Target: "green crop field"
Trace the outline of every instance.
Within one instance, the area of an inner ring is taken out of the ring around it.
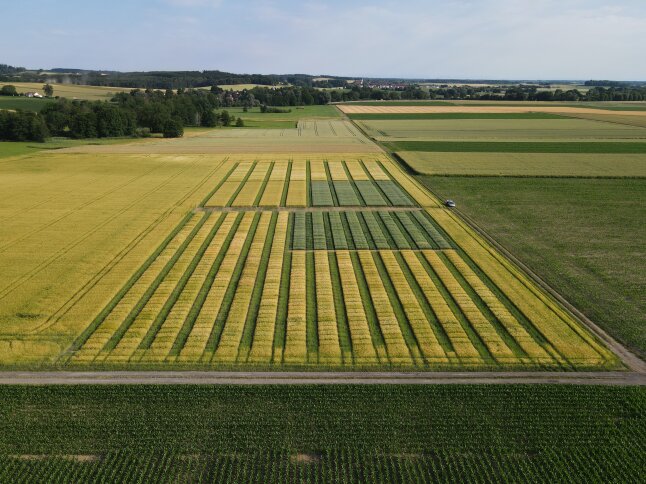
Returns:
[[[421,177],[417,178],[442,196],[454,198],[460,209],[470,216],[490,234],[529,266],[590,318],[641,355],[646,355],[646,335],[643,330],[646,320],[646,306],[643,295],[646,290],[646,254],[644,249],[646,209],[646,181],[642,179],[624,179],[618,180],[518,178]]]
[[[419,174],[434,175],[493,176],[531,176],[554,177],[646,177],[646,154],[610,154],[534,153],[510,153],[438,152],[402,152],[396,153],[411,169]]]
[[[38,112],[48,104],[55,101],[48,99],[43,99],[22,97],[0,96],[0,109],[7,110],[21,110]]]
[[[279,109],[290,111],[285,113],[262,113],[259,108],[252,108],[245,112],[242,108],[226,108],[232,115],[243,118],[246,128],[273,128],[282,129],[293,128],[297,126],[299,120],[304,119],[338,119],[341,114],[339,110],[331,105],[314,105],[312,106],[296,106],[280,107]]]
[[[646,458],[646,392],[643,387],[511,386],[234,386],[115,386],[1,387],[0,480],[10,482],[262,482],[538,482],[641,482]]]
[[[415,120],[379,120],[358,121],[359,126],[370,136],[380,141],[463,141],[470,140],[493,141],[535,141],[539,140],[550,141],[621,140],[646,140],[646,128],[582,119],[565,118],[557,119],[495,119],[451,119],[435,120],[431,119]]]

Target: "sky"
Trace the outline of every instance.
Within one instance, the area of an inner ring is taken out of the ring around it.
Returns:
[[[2,8],[3,26],[0,30],[0,63],[35,68],[58,67],[115,70],[219,70],[240,73],[299,73],[365,77],[492,79],[589,79],[646,80],[646,0],[341,0],[319,1],[296,0],[31,0],[28,5],[8,1]]]

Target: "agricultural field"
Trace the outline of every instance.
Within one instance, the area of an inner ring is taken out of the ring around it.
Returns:
[[[281,107],[279,108],[290,112],[282,113],[262,113],[259,108],[250,108],[246,112],[241,108],[227,108],[227,111],[234,116],[242,118],[246,128],[277,129],[284,129],[297,127],[298,123],[301,119],[314,120],[338,120],[341,116],[340,111],[335,107],[331,105],[314,105],[310,106],[301,106]]]
[[[297,124],[285,129],[275,129],[219,128],[199,131],[195,136],[186,136],[177,140],[162,139],[152,140],[146,143],[134,143],[117,147],[87,146],[66,151],[90,154],[98,153],[129,154],[163,153],[168,154],[215,154],[219,155],[236,154],[250,154],[251,158],[267,154],[284,153],[328,153],[332,154],[345,153],[375,153],[380,151],[378,147],[364,136],[352,123],[346,120],[313,118],[315,119],[301,119]]]
[[[378,120],[358,121],[358,125],[371,137],[379,141],[495,141],[578,141],[601,140],[646,140],[646,128],[637,126],[624,125],[581,119],[564,118],[560,119],[452,119],[436,120],[432,119],[416,120]]]
[[[646,334],[643,330],[646,320],[646,306],[643,295],[646,290],[646,255],[643,242],[646,238],[646,179],[627,179],[464,177],[418,176],[419,180],[440,196],[454,198],[459,208],[590,318],[642,357],[646,356]]]
[[[646,457],[646,392],[643,387],[491,385],[291,386],[115,386],[1,387],[0,480],[15,482],[263,482],[538,482],[642,482]]]
[[[562,308],[384,155],[347,121],[301,120],[293,130],[203,130],[180,140],[152,140],[115,146],[82,146],[1,163],[3,189],[1,262],[11,269],[1,274],[2,362],[8,365],[50,364],[87,368],[188,367],[337,368],[439,368],[600,369],[621,368],[617,357]],[[309,152],[288,154],[256,153],[219,155],[225,136],[248,149],[282,137],[284,145]],[[368,153],[316,154],[330,148],[330,142],[362,147]]]
[[[94,86],[70,84],[51,84],[54,89],[54,96],[64,97],[70,99],[78,99],[95,101],[96,100],[108,100],[117,93],[122,92],[129,92],[132,88],[127,88],[104,86]],[[43,93],[43,83],[13,82],[0,83],[0,88],[7,83],[15,86],[18,93],[35,92]]]
[[[396,153],[407,166],[418,174],[431,175],[494,176],[578,177],[646,177],[646,154],[619,154],[545,153],[485,153],[463,152],[428,152],[414,151]]]
[[[50,99],[43,99],[22,97],[4,96],[0,96],[0,110],[16,110],[33,111],[38,112],[48,104],[54,101]]]

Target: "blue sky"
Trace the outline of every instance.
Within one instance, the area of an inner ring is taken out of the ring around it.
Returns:
[[[213,0],[33,0],[27,5],[11,1],[2,6],[3,27],[0,31],[0,63],[37,68],[63,67],[128,70],[215,69],[243,73],[293,73],[440,78],[539,79],[597,79],[646,80],[646,0],[338,0],[325,1]]]

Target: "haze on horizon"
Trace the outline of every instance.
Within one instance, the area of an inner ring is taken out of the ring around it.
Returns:
[[[2,7],[6,21],[0,33],[3,48],[2,63],[33,68],[62,67],[129,71],[138,70],[219,70],[240,73],[301,73],[367,77],[506,79],[591,79],[646,80],[646,65],[643,61],[643,47],[646,43],[646,3],[641,0],[402,0],[311,1],[153,0],[105,2],[33,0],[28,9],[16,1]]]

